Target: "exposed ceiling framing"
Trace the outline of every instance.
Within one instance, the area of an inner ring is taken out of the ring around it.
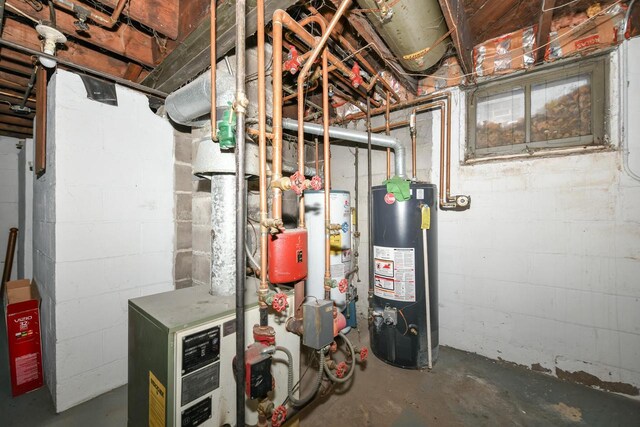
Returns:
[[[69,42],[56,53],[60,59],[114,77],[142,84],[166,93],[176,89],[208,68],[210,64],[209,33],[210,27],[209,16],[211,0],[126,0],[122,12],[112,29],[89,20],[89,31],[78,31],[77,15],[54,3],[56,27],[67,36]],[[438,0],[451,35],[452,44],[464,72],[471,73],[473,66],[473,46],[486,40],[531,25],[538,25],[538,44],[547,39],[552,19],[586,10],[595,0]],[[367,18],[361,13],[348,11],[338,26],[339,33],[330,44],[340,58],[370,64],[362,68],[370,74],[385,69],[406,89],[409,97],[416,93],[418,76],[404,70]],[[18,116],[9,107],[22,101],[36,61],[35,56],[1,46],[0,51],[0,134],[27,137],[32,135],[31,125],[34,116],[36,89],[32,89],[24,105],[32,111]],[[35,29],[37,23],[51,20],[47,0],[5,0],[4,16],[0,32],[2,39],[36,51],[41,51],[41,41]],[[318,12],[328,21],[341,0],[265,0],[267,21],[276,9],[288,9],[296,17]],[[217,0],[218,59],[234,49],[235,43],[235,0]],[[364,102],[367,94],[360,88],[354,89],[347,78],[339,73],[332,73],[332,81],[339,95],[356,103]],[[110,16],[120,0],[69,0],[88,10]],[[252,35],[256,30],[255,8],[256,0],[247,0],[247,34]],[[375,91],[383,97],[385,88],[378,86]],[[303,52],[309,48],[294,40]],[[339,46],[349,46],[351,54]],[[311,103],[316,93],[309,93]],[[351,9],[359,7],[355,1]],[[537,53],[541,61],[542,50]]]

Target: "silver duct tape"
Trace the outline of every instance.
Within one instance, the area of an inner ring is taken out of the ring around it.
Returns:
[[[511,69],[511,38],[505,37],[504,39],[499,41],[496,46],[496,57],[494,61],[494,70],[495,72],[507,70]]]
[[[236,274],[236,206],[235,175],[231,174],[212,175],[211,183],[212,207],[212,240],[211,275],[211,294],[216,295],[226,296],[235,294]]]
[[[532,26],[525,29],[523,33],[523,45],[524,55],[523,57],[524,65],[526,68],[534,65],[535,61],[534,49],[535,47],[535,32],[533,26]]]

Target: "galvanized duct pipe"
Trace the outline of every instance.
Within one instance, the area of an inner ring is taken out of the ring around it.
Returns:
[[[236,276],[235,268],[237,259],[236,248],[236,178],[234,174],[212,174],[211,179],[211,202],[212,212],[211,223],[212,227],[211,250],[211,295],[231,296],[235,294]]]
[[[402,178],[406,178],[405,147],[399,140],[390,136],[375,134],[371,134],[371,145],[381,147],[394,149],[395,175]],[[367,132],[358,131],[332,126],[328,128],[330,137],[343,140],[364,144],[368,144],[368,137]],[[323,135],[324,131],[323,126],[318,124],[304,122],[304,132],[315,135]],[[283,128],[289,130],[298,130],[298,121],[290,119],[283,119],[282,124]]]
[[[210,120],[194,123],[196,120],[210,114],[211,110],[211,70],[209,70],[193,81],[168,95],[165,102],[165,109],[172,120],[177,123],[199,127],[210,121]],[[218,71],[216,78],[216,87],[219,89],[216,94],[216,105],[226,107],[228,102],[232,102],[234,94],[234,77],[227,72],[222,72]]]

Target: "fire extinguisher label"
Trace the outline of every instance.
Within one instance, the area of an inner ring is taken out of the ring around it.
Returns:
[[[379,297],[396,301],[411,302],[416,301],[415,264],[415,252],[414,248],[396,248],[390,247],[374,246],[374,294]]]

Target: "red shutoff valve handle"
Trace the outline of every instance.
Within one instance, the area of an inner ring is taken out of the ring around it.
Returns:
[[[345,375],[347,371],[347,366],[346,362],[341,362],[337,365],[336,370],[336,377],[339,378],[343,378]]]
[[[273,411],[271,419],[273,427],[279,427],[283,424],[286,419],[287,415],[287,410],[285,406],[281,405],[277,407],[273,410]]]
[[[274,295],[272,301],[272,306],[274,310],[280,313],[281,312],[285,311],[288,306],[288,302],[286,294],[285,294],[281,292]]]
[[[290,177],[291,183],[291,188],[297,195],[301,195],[305,188],[305,183],[306,179],[304,175],[299,171],[297,171]]]
[[[322,189],[322,179],[320,176],[316,175],[311,180],[311,187],[312,189],[317,191]]]
[[[359,354],[361,362],[365,362],[367,360],[369,351],[367,347],[363,347],[362,349],[361,347]]]
[[[360,68],[358,64],[359,63],[354,63],[354,64],[351,71],[352,71],[353,75],[351,78],[351,83],[353,87],[357,89],[358,87],[364,83],[364,81],[360,73]]]
[[[290,50],[288,55],[288,59],[289,60],[285,61],[284,67],[286,71],[287,69],[292,75],[296,73],[297,72],[300,65],[300,63],[298,59],[298,54],[296,49],[293,45],[292,47],[291,45]]]
[[[339,281],[338,288],[341,293],[346,293],[348,289],[348,280],[345,278]]]

